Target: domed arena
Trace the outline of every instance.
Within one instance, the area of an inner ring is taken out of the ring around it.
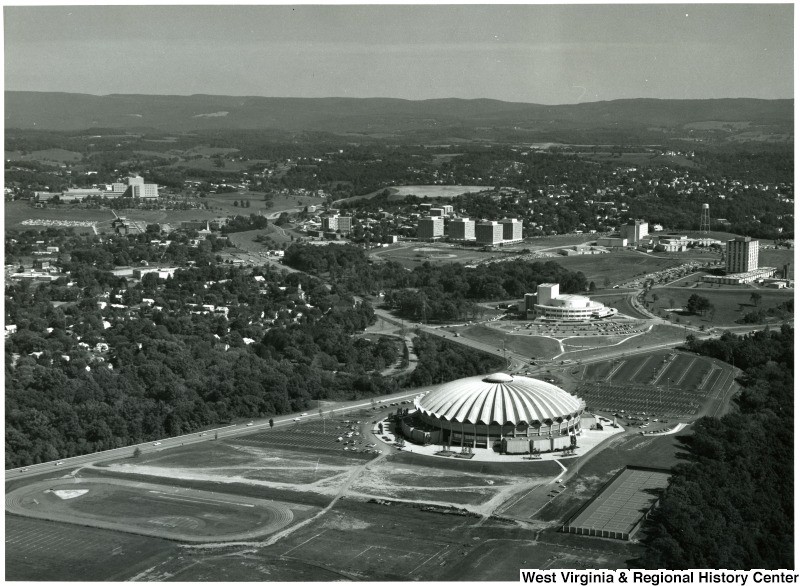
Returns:
[[[447,383],[415,400],[415,411],[401,422],[405,436],[417,442],[476,448],[487,448],[510,453],[519,453],[560,449],[574,444],[574,436],[580,432],[580,419],[585,407],[584,401],[552,384],[529,377],[497,373],[461,379]]]

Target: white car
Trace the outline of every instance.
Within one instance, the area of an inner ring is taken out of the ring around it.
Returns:
[[[157,442],[159,441],[153,443],[154,446],[158,446],[161,445],[161,442]]]
[[[301,417],[305,417],[308,416],[308,413],[303,413],[302,412]]]
[[[253,426],[254,424],[253,422],[249,422],[245,425],[249,426]]]
[[[297,417],[292,420],[296,422],[299,421],[300,421],[300,417]]]
[[[55,466],[59,466],[64,464],[64,461],[57,461],[55,464]]]

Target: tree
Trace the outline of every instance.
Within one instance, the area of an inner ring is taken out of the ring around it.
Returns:
[[[274,427],[274,419],[270,418],[269,421],[270,428]]]
[[[703,315],[707,311],[711,310],[713,306],[708,298],[696,294],[692,294],[687,301],[687,309],[690,313]]]
[[[757,307],[758,306],[759,306],[762,299],[762,295],[761,294],[757,292],[753,292],[750,297],[751,302]]]
[[[239,207],[239,202],[238,200],[234,200],[233,204],[235,208],[236,207]]]
[[[139,458],[141,455],[141,448],[137,446],[134,450],[133,453],[133,458]]]

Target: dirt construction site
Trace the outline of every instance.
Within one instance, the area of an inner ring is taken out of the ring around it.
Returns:
[[[669,466],[677,447],[675,435],[643,437],[637,421],[619,420],[626,429],[585,455],[547,460],[456,461],[408,452],[376,435],[377,422],[404,405],[379,405],[325,418],[308,415],[280,428],[257,428],[237,436],[182,445],[6,481],[6,578],[14,580],[164,580],[426,580],[515,580],[520,567],[621,568],[636,555],[637,544],[559,533],[560,525],[575,512],[618,470],[631,463]],[[722,378],[706,376],[714,367],[691,356],[662,354],[631,357],[609,368],[600,365],[566,366],[557,374],[568,386],[584,385],[598,407],[620,408],[603,385],[621,386],[624,380],[647,387],[672,376],[671,401],[686,384],[706,410]]]

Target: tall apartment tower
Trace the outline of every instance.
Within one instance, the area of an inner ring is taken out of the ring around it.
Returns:
[[[146,184],[144,178],[137,176],[128,177],[128,185],[126,193],[124,193],[130,197],[139,198],[158,198],[158,188],[157,184]]]
[[[352,230],[352,216],[339,216],[338,219],[337,225],[338,230],[342,233],[350,233]]]
[[[417,235],[420,240],[432,240],[440,238],[444,235],[444,217],[425,217],[419,219],[417,229]]]
[[[701,208],[701,212],[700,229],[703,234],[708,234],[710,231],[710,208],[708,203],[704,203]]]
[[[754,240],[750,237],[738,237],[727,241],[726,250],[726,273],[731,274],[744,273],[758,269],[759,240]]]
[[[523,222],[517,219],[509,219],[507,218],[500,221],[503,226],[503,240],[506,242],[518,242],[522,241],[522,234]]]
[[[642,220],[634,220],[629,224],[622,227],[621,232],[621,238],[627,238],[628,242],[631,246],[638,246],[643,238],[648,235],[648,223]]]
[[[322,217],[322,230],[326,232],[334,232],[338,231],[342,233],[348,233],[352,231],[352,216],[341,216],[337,214],[333,214],[331,215]]]
[[[475,221],[467,218],[458,218],[450,221],[447,228],[447,233],[448,237],[454,240],[467,241],[473,241],[476,239],[475,232]]]
[[[494,245],[502,243],[503,239],[503,225],[495,221],[486,221],[478,223],[475,227],[476,240],[478,244],[489,245]]]

